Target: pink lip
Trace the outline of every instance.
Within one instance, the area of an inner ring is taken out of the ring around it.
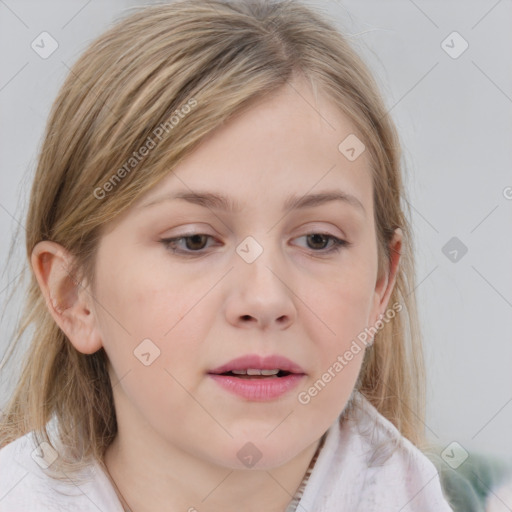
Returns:
[[[232,393],[253,401],[265,401],[274,399],[286,393],[297,386],[306,375],[303,369],[298,365],[285,357],[276,355],[264,357],[256,355],[248,355],[235,359],[209,372],[208,375],[223,388]],[[257,369],[278,369],[289,372],[290,374],[282,377],[254,378],[241,378],[229,375],[222,375],[220,374],[234,370],[245,370],[250,368]]]

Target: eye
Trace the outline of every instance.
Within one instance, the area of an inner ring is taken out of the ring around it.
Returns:
[[[208,239],[214,238],[210,235],[199,233],[193,233],[178,237],[159,240],[167,249],[176,254],[193,255],[195,252],[198,255],[202,254],[206,246]],[[315,253],[327,254],[340,251],[342,247],[347,247],[352,244],[327,233],[311,233],[297,238],[306,238],[310,249],[311,247]]]
[[[205,244],[208,238],[214,238],[210,235],[198,233],[193,234],[186,235],[179,237],[166,239],[162,239],[161,242],[166,248],[174,253],[192,253],[200,251],[205,248]],[[182,242],[185,241],[185,250],[183,250],[183,244],[180,248],[180,242]]]
[[[319,252],[325,254],[336,252],[340,251],[342,247],[346,247],[352,244],[344,240],[340,239],[334,236],[327,233],[311,233],[297,238],[306,238],[309,247],[315,249],[314,253],[315,252]],[[329,241],[332,243],[328,246]]]

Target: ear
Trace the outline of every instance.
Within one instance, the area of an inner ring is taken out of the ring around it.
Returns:
[[[385,312],[395,284],[401,255],[403,233],[400,228],[396,228],[393,238],[389,245],[389,249],[390,255],[389,264],[383,273],[381,277],[377,280],[375,290],[370,325],[374,325]]]
[[[72,267],[73,257],[62,245],[49,241],[42,241],[35,245],[31,255],[31,264],[37,280],[46,301],[47,306],[55,321],[78,351],[87,354],[94,353],[102,347],[102,342],[97,329],[92,306],[92,296],[90,291],[82,286],[69,271]]]

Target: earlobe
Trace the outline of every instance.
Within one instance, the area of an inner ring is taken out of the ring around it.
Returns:
[[[46,302],[49,311],[55,321],[76,349],[80,352],[88,354],[94,353],[101,348],[102,342],[97,329],[95,316],[91,307],[92,297],[87,289],[82,286],[70,272],[74,257],[61,245],[51,241],[41,241],[34,247],[31,257],[31,265],[38,283]]]

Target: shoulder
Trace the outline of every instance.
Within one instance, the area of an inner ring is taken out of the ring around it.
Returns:
[[[356,392],[351,403],[349,413],[342,416],[342,421],[336,423],[329,432],[331,451],[330,460],[324,459],[330,467],[326,485],[332,489],[333,497],[332,507],[342,498],[346,509],[370,512],[385,510],[435,512],[453,512],[443,494],[437,469],[425,455],[398,431],[396,427],[376,410],[364,396]]]
[[[359,394],[357,406],[359,412],[357,429],[361,445],[367,450],[368,456],[365,461],[368,466],[368,478],[385,478],[390,484],[386,492],[390,501],[394,500],[403,506],[403,512],[411,510],[434,511],[452,511],[443,493],[439,473],[432,462],[386,418],[367,400]],[[384,491],[379,488],[379,495]]]
[[[39,446],[32,431],[16,440],[0,449],[0,512],[24,512],[28,511],[55,512],[67,511],[71,512],[88,511],[92,509],[96,509],[122,512],[122,508],[112,487],[97,463],[93,462],[80,474],[80,478],[62,475],[63,479],[53,478],[48,470],[59,454],[48,444]]]

